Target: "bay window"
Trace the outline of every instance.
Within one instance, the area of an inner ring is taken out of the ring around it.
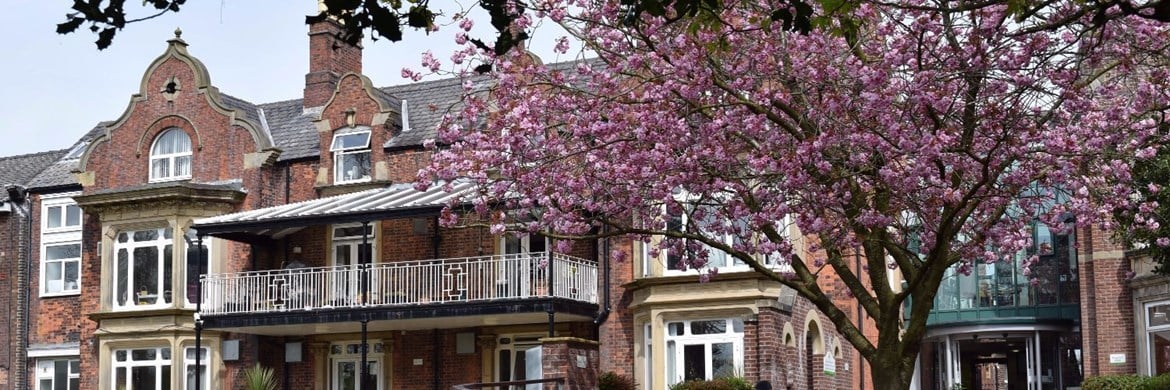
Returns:
[[[114,308],[155,307],[172,303],[172,273],[173,269],[172,250],[172,236],[173,232],[171,228],[158,228],[154,229],[118,232],[114,243],[115,261],[115,271],[113,275],[114,296]]]
[[[726,319],[696,320],[667,322],[665,341],[667,385],[693,380],[706,380],[743,375],[743,353],[744,325],[741,319]]]
[[[162,390],[171,388],[171,349],[167,347],[155,348],[124,349],[113,351],[114,358],[112,362],[114,388],[120,390]]]
[[[1145,304],[1145,320],[1148,360],[1151,376],[1157,376],[1164,373],[1170,372],[1170,301]]]

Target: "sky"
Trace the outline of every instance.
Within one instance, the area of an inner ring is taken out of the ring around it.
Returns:
[[[9,10],[18,10],[0,26],[0,50],[7,58],[0,59],[0,143],[0,157],[68,148],[99,121],[116,119],[124,112],[148,65],[164,51],[176,28],[180,28],[189,52],[207,66],[213,85],[223,92],[258,104],[300,98],[308,68],[308,38],[303,16],[317,12],[316,0],[188,0],[180,12],[129,25],[117,34],[112,46],[99,52],[94,44],[97,36],[85,30],[62,36],[55,32],[56,24],[64,21],[72,0],[6,0]],[[408,29],[402,42],[382,40],[364,43],[363,72],[377,87],[409,83],[401,75],[402,67],[420,68],[421,53],[430,49],[439,59],[447,59],[456,48],[453,37],[457,27],[443,20],[438,31],[429,35]],[[538,30],[529,48],[547,63],[559,60],[551,55],[552,42],[560,33]],[[472,36],[492,37],[486,19],[479,19]],[[131,18],[145,15],[141,8],[128,8]],[[456,3],[448,0],[430,3],[445,6]],[[447,16],[459,9],[443,9]],[[127,1],[127,8],[141,2]]]

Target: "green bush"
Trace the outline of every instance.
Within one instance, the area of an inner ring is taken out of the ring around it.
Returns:
[[[1164,374],[1155,377],[1147,378],[1143,386],[1143,390],[1163,390],[1170,389],[1170,374]]]
[[[1148,381],[1146,377],[1135,375],[1110,375],[1108,376],[1102,376],[1086,378],[1082,385],[1082,390],[1145,390]]]
[[[670,387],[670,390],[753,390],[753,386],[745,379],[741,377],[725,377],[707,381],[702,381],[696,380],[678,383]]]
[[[634,380],[627,376],[621,375],[611,372],[607,372],[598,377],[598,390],[636,390],[637,386]]]

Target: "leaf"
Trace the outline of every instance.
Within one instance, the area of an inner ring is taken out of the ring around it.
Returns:
[[[66,22],[58,24],[56,32],[59,34],[66,34],[74,32],[86,19],[79,17],[74,17]]]
[[[101,31],[98,35],[98,40],[95,42],[99,50],[103,50],[108,47],[109,47],[116,33],[116,29],[112,27],[107,27]]]
[[[412,6],[408,12],[407,17],[407,24],[412,27],[429,30],[432,26],[434,21],[434,13],[428,9],[425,5],[421,5],[417,6]]]

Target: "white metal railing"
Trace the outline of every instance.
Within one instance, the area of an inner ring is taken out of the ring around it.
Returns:
[[[362,265],[271,270],[202,275],[203,293],[202,315],[388,306],[549,297],[558,297],[597,304],[598,269],[596,262],[555,253],[534,252],[518,254],[381,263]],[[367,295],[361,294],[363,279],[369,284]]]

